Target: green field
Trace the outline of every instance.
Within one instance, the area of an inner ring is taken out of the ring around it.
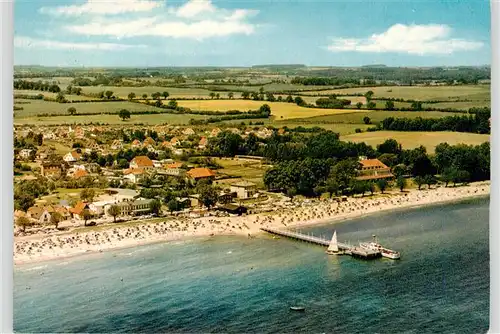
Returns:
[[[196,119],[196,120],[208,118],[210,116],[185,114],[158,114],[136,115],[132,115],[130,120],[123,121],[116,115],[105,115],[98,114],[96,115],[74,116],[37,117],[15,118],[14,121],[14,125],[30,124],[45,125],[68,124],[100,123],[115,124],[125,125],[126,124],[137,124],[141,123],[150,125],[154,125],[166,123],[173,124],[188,124],[190,119]]]
[[[259,187],[263,187],[263,176],[267,167],[261,166],[260,162],[246,161],[239,160],[235,159],[222,159],[216,158],[215,162],[223,167],[222,169],[218,169],[216,173],[220,173],[235,177],[240,177],[248,181],[256,183]]]
[[[410,111],[406,112],[396,111],[365,111],[363,112],[354,112],[335,115],[321,116],[307,118],[295,119],[290,122],[299,123],[321,123],[326,124],[330,123],[363,124],[363,119],[366,115],[371,119],[372,123],[377,123],[388,117],[403,118],[415,118],[419,117],[426,118],[438,118],[456,115],[463,115],[462,113],[442,112],[414,112]]]
[[[23,108],[23,110],[14,111],[14,117],[17,118],[30,117],[42,114],[49,114],[68,115],[67,108],[74,107],[79,114],[89,114],[112,113],[118,112],[122,109],[126,109],[130,111],[144,112],[145,111],[164,111],[164,109],[154,107],[143,104],[124,101],[116,102],[102,102],[80,103],[65,103],[49,102],[41,100],[17,99],[15,100],[19,102],[30,102],[28,103],[18,104],[14,103],[15,105]]]
[[[275,120],[311,117],[322,115],[333,115],[357,112],[356,110],[336,109],[321,109],[301,107],[293,103],[275,102],[244,100],[191,100],[189,101],[178,101],[180,106],[187,107],[193,110],[206,110],[221,111],[238,110],[242,111],[257,110],[264,104],[268,104],[271,108],[271,114],[277,119]]]
[[[341,137],[341,140],[356,142],[363,142],[374,147],[389,138],[394,139],[401,143],[404,149],[412,149],[420,146],[421,145],[425,146],[429,152],[434,152],[435,147],[439,144],[445,142],[451,145],[461,144],[478,145],[490,140],[490,136],[480,134],[453,132],[408,132],[386,131],[379,131],[375,132],[369,132],[347,135]]]
[[[459,98],[464,99],[466,98],[472,100],[482,101],[490,99],[490,85],[464,85],[462,86],[396,86],[374,87],[366,87],[339,89],[317,92],[308,92],[314,94],[328,95],[331,94],[354,94],[361,93],[363,94],[370,90],[374,92],[373,98],[378,98],[382,97],[391,98],[397,98],[421,100],[434,100],[438,99],[447,100],[445,99],[451,100]]]
[[[155,86],[135,87],[127,87],[105,86],[90,86],[86,87],[82,87],[84,93],[98,93],[102,91],[110,91],[114,92],[114,95],[121,98],[127,98],[129,93],[134,92],[138,98],[144,94],[148,94],[149,99],[152,93],[160,92],[161,93],[165,91],[169,93],[171,98],[208,98],[211,91],[201,88],[184,88],[162,87]],[[227,92],[214,92],[219,93],[221,97],[227,97]]]
[[[34,96],[41,94],[45,96],[46,97],[55,98],[57,95],[57,93],[53,93],[45,91],[29,90],[14,90],[14,95],[19,94]],[[95,100],[95,98],[92,98],[80,95],[67,95],[65,94],[66,99],[69,100]]]

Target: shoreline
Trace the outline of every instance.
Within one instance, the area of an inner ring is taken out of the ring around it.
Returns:
[[[371,215],[376,213],[437,205],[488,196],[490,192],[490,182],[479,182],[456,188],[446,188],[442,187],[422,190],[410,190],[403,193],[398,192],[388,192],[370,197],[349,198],[344,203],[330,200],[319,200],[292,204],[293,207],[275,206],[276,210],[267,215],[255,214],[244,216],[218,217],[184,218],[154,222],[131,226],[124,225],[120,226],[108,225],[98,231],[78,232],[59,235],[45,235],[14,238],[14,266],[59,260],[108,251],[159,243],[227,235],[252,236],[265,234],[259,229],[264,226],[278,228],[296,228],[338,223]]]

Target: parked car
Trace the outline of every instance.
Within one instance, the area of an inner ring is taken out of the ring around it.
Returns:
[[[88,226],[95,226],[98,224],[94,221],[91,221],[91,222],[86,225]]]

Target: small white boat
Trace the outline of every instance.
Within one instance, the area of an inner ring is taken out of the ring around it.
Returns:
[[[305,307],[296,306],[292,306],[291,308],[290,306],[290,310],[299,312],[303,312],[305,311]]]
[[[326,252],[329,255],[340,255],[344,253],[339,250],[338,245],[336,232],[335,230],[328,248]]]

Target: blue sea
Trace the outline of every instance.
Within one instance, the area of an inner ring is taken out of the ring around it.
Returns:
[[[237,237],[217,237],[151,245],[15,267],[14,276],[14,325],[17,332],[157,333],[162,332],[193,333],[219,332],[230,333],[295,333],[299,332],[324,333],[485,333],[489,326],[489,198],[482,198],[451,204],[381,213],[340,223],[309,228],[302,231],[329,238],[336,229],[339,241],[368,241],[374,233],[383,245],[401,252],[402,258],[398,261],[383,259],[369,261],[357,260],[347,256],[338,257],[326,255],[323,247],[265,235],[252,239]],[[289,311],[290,306],[304,306],[305,313]]]

